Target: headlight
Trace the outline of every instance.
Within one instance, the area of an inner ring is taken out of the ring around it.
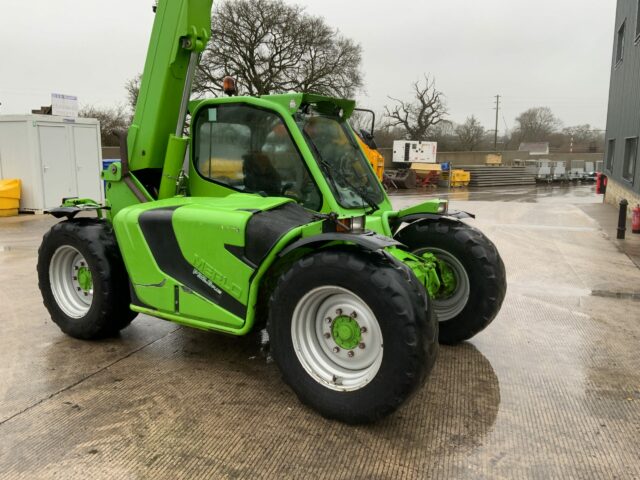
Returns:
[[[366,217],[364,216],[360,216],[362,217],[354,217],[352,218],[351,227],[352,232],[357,233],[363,232],[365,229]]]
[[[353,217],[345,218],[337,220],[336,227],[336,232],[353,233],[361,233],[365,231],[366,216],[361,216],[357,217]]]

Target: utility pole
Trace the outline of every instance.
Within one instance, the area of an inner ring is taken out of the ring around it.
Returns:
[[[495,125],[494,140],[494,150],[497,151],[498,128],[499,113],[500,103],[500,96],[501,98],[500,94],[496,95],[496,109],[495,107],[496,113]]]

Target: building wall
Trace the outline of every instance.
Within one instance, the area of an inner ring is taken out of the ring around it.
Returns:
[[[625,144],[625,139],[640,136],[640,44],[636,36],[638,12],[640,0],[618,0],[616,15],[612,57],[611,79],[608,111],[604,171],[615,183],[614,191],[620,189],[628,191],[624,194],[629,197],[633,194],[640,194],[640,169],[637,153],[635,160],[635,170],[633,179],[629,181],[623,178],[623,171]],[[624,21],[625,23],[624,51],[621,62],[616,62],[618,43],[618,32]],[[608,142],[615,139],[615,146],[612,165],[607,164],[610,146]]]
[[[604,199],[606,203],[616,206],[618,206],[622,199],[626,199],[629,205],[627,211],[627,217],[631,218],[633,208],[640,204],[640,193],[631,190],[614,179],[610,178],[607,186],[607,190]]]

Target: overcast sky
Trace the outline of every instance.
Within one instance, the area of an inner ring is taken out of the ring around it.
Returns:
[[[411,83],[427,72],[437,77],[437,87],[446,94],[451,120],[460,122],[473,113],[491,130],[495,121],[494,96],[501,93],[504,102],[498,129],[512,128],[517,114],[532,106],[549,106],[567,126],[588,122],[598,128],[605,128],[616,0],[396,0],[391,2],[356,0],[285,0],[306,5],[309,12],[326,18],[327,22],[362,45],[364,54],[363,68],[366,92],[358,97],[360,105],[379,110],[388,102],[387,95],[409,97]],[[0,0],[0,114],[27,113],[33,108],[50,103],[50,92],[78,95],[82,104],[110,105],[125,102],[124,82],[143,69],[153,18],[150,0]]]

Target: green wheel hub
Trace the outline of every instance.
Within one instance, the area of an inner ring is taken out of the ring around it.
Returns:
[[[438,288],[433,291],[429,291],[434,301],[434,309],[440,322],[444,322],[453,319],[463,311],[467,305],[471,291],[471,283],[466,269],[459,258],[447,251],[436,247],[425,247],[425,248],[414,250],[414,254],[422,257],[426,260],[433,262],[438,279]]]
[[[79,284],[83,291],[87,292],[91,290],[93,286],[92,283],[92,276],[90,270],[85,266],[81,266],[77,272],[77,280]]]
[[[443,261],[438,259],[437,263],[440,275],[441,283],[441,287],[436,294],[436,298],[448,298],[452,296],[456,290],[457,286],[457,281],[455,273],[451,267],[447,263]]]
[[[349,316],[342,315],[335,318],[332,325],[331,331],[333,339],[340,348],[347,350],[351,350],[359,345],[361,338],[361,330],[357,321]]]

